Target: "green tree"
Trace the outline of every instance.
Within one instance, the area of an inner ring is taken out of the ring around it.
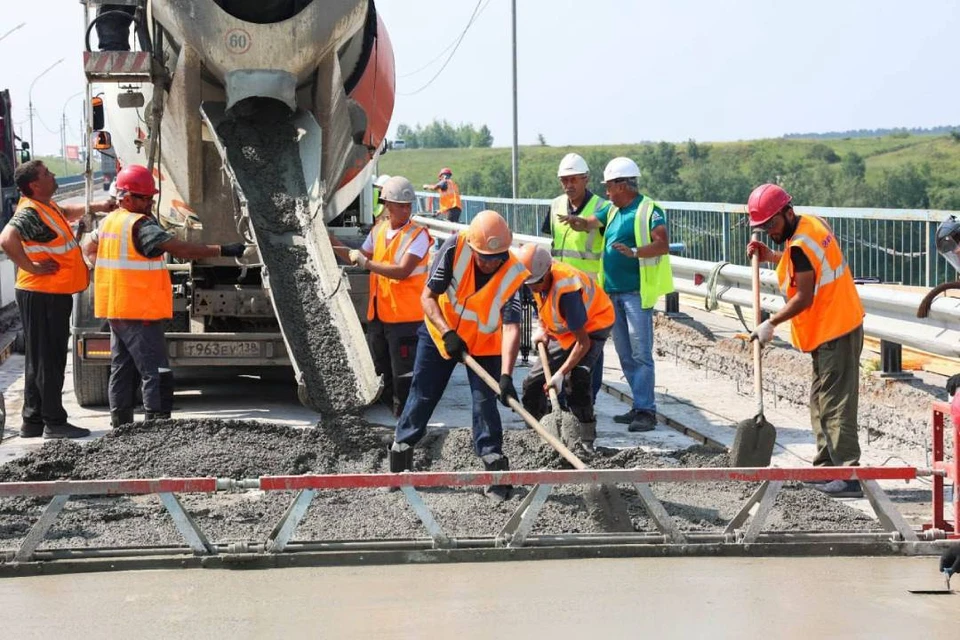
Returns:
[[[842,174],[848,178],[855,180],[864,180],[866,175],[866,165],[864,159],[860,155],[855,152],[851,152],[842,158],[841,167]]]
[[[487,148],[492,147],[493,141],[493,137],[491,132],[487,125],[483,123],[477,132],[472,144],[473,147]]]
[[[828,145],[821,143],[815,143],[810,149],[808,153],[808,158],[815,160],[832,164],[840,161],[840,156]]]

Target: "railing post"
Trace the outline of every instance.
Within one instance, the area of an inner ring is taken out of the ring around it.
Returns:
[[[899,344],[880,339],[881,370],[878,377],[884,378],[901,380],[913,378],[912,372],[902,370],[902,346]]]
[[[731,215],[729,211],[724,211],[721,213],[722,219],[722,253],[721,260],[727,262],[730,260],[731,230]]]
[[[937,256],[936,247],[936,228],[931,220],[925,221],[925,238],[925,279],[924,286],[928,287],[932,287],[936,286],[936,279],[935,268]]]

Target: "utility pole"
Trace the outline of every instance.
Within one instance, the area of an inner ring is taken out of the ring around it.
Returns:
[[[512,110],[513,130],[512,153],[512,195],[514,199],[518,199],[519,181],[518,121],[517,93],[517,31],[516,8],[516,0],[512,0],[511,4],[512,22]]]

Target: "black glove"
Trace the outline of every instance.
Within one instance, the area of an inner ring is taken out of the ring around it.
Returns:
[[[500,402],[505,406],[509,407],[509,397],[518,400],[518,395],[513,382],[512,377],[508,374],[502,374],[500,378],[499,385],[500,390],[499,397]]]
[[[446,352],[453,359],[459,361],[463,361],[463,357],[467,350],[467,345],[459,335],[453,330],[449,330],[443,334],[442,338]]]
[[[960,385],[960,374],[955,374],[948,379],[946,383],[946,389],[949,395],[954,395]]]
[[[237,258],[242,257],[246,249],[246,244],[239,242],[235,243],[225,244],[220,246],[220,256],[225,257],[232,257]]]

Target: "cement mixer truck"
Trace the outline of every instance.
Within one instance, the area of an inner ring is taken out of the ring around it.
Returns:
[[[168,265],[174,285],[175,313],[167,332],[169,354],[173,367],[293,367],[302,403],[325,415],[356,411],[377,399],[380,386],[357,313],[366,276],[345,273],[337,264],[328,233],[359,234],[358,228],[371,220],[368,188],[393,110],[395,77],[392,46],[372,0],[130,0],[123,4],[134,8],[133,51],[93,51],[90,35],[104,12],[94,0],[83,2],[88,25],[84,67],[92,95],[102,97],[104,129],[97,133],[98,117],[91,113],[90,140],[113,145],[120,165],[135,163],[151,167],[160,187],[156,212],[162,224],[184,239],[212,244],[243,241],[250,247],[243,259],[222,258]],[[73,332],[75,390],[80,405],[105,404],[109,368],[109,334],[103,322],[93,317],[92,286],[76,299]]]

